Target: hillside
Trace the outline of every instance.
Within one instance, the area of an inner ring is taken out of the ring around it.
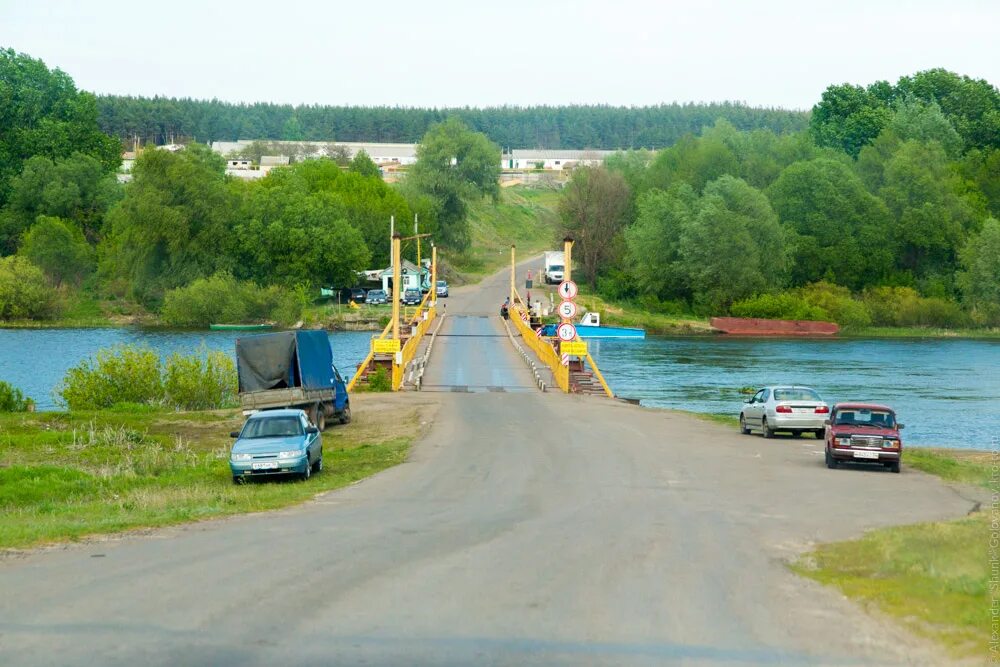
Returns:
[[[502,189],[499,201],[495,203],[487,199],[474,203],[470,206],[469,221],[472,241],[469,251],[443,258],[445,273],[449,280],[457,283],[472,282],[508,264],[511,243],[516,244],[518,256],[523,259],[556,246],[559,224],[557,209],[559,194],[557,189],[516,186]]]

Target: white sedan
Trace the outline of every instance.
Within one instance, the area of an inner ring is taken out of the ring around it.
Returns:
[[[746,401],[740,413],[740,429],[743,434],[750,434],[752,430],[759,430],[765,438],[771,438],[776,431],[790,432],[796,437],[805,432],[812,432],[818,440],[825,437],[825,421],[829,418],[830,408],[816,391],[808,387],[796,386],[776,386],[761,389],[751,398]]]

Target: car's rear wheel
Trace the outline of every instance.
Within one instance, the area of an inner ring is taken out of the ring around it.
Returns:
[[[317,420],[316,424],[317,428],[321,431],[325,430],[326,426],[326,416],[324,407],[320,404],[317,408]]]
[[[323,468],[323,464],[322,451],[320,454],[316,462],[312,466],[312,473],[320,473]]]
[[[825,458],[826,466],[830,469],[834,469],[838,467],[838,464],[836,460],[832,455],[828,448],[825,452]]]
[[[771,429],[765,416],[762,420],[762,433],[763,437],[769,439],[774,437],[774,433]]]
[[[351,422],[351,410],[349,405],[346,404],[339,417],[340,424],[347,424]]]
[[[820,440],[825,438],[825,431],[821,429],[822,430],[816,430],[814,433],[816,439]]]
[[[739,420],[740,430],[742,434],[747,435],[751,433],[751,429],[747,426],[744,415],[740,414]]]

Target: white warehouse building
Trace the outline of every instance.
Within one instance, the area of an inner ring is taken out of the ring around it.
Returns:
[[[514,149],[501,155],[501,168],[509,170],[528,170],[540,168],[547,170],[557,170],[570,169],[577,166],[600,166],[608,156],[612,155],[617,151],[600,150]]]

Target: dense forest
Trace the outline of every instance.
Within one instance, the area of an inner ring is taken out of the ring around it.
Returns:
[[[426,109],[420,108],[299,105],[295,106],[264,103],[245,104],[159,97],[99,96],[99,125],[104,132],[129,143],[135,139],[162,145],[187,138],[206,143],[217,140],[258,139],[417,143],[433,124],[456,116],[473,130],[482,133],[503,148],[539,148],[594,149],[659,148],[671,145],[686,134],[695,133],[720,118],[743,130],[765,128],[781,133],[806,129],[808,118],[805,112],[750,107],[739,103],[673,104],[647,107],[561,106]]]
[[[401,186],[385,184],[375,163],[362,152],[344,166],[330,159],[307,160],[250,182],[225,176],[225,159],[198,142],[174,151],[151,147],[137,156],[129,184],[118,184],[114,170],[120,162],[121,144],[99,130],[94,96],[77,90],[71,78],[26,55],[0,49],[0,88],[10,101],[0,116],[0,320],[53,318],[87,299],[113,300],[122,307],[156,312],[169,324],[199,326],[215,321],[277,320],[295,322],[307,298],[321,286],[353,286],[360,270],[386,266],[390,217],[404,224],[419,215],[422,232],[433,234],[436,242],[458,250],[469,245],[467,206],[473,199],[499,195],[499,147],[452,117],[431,127],[421,139],[416,162]]]
[[[584,275],[594,288],[609,298],[637,301],[651,311],[806,319],[832,319],[851,326],[884,325],[1000,326],[1000,106],[1000,93],[991,84],[942,70],[931,70],[865,87],[846,84],[830,86],[813,110],[808,131],[779,135],[767,130],[744,131],[723,120],[656,153],[634,151],[617,154],[600,169],[577,169],[565,191],[561,210],[567,229],[577,237]]]

